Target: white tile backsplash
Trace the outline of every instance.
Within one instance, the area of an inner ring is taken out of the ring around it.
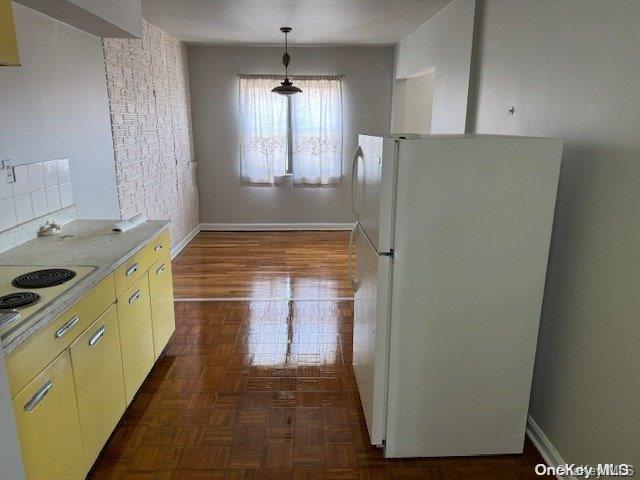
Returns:
[[[59,188],[57,185],[46,188],[46,195],[47,199],[48,211],[50,213],[60,209],[61,208],[61,204]]]
[[[69,159],[67,158],[57,159],[57,164],[58,182],[60,185],[71,182],[70,172]]]
[[[44,169],[42,163],[28,164],[29,181],[30,185],[30,191],[33,191],[45,188]]]
[[[64,208],[69,206],[73,204],[73,196],[71,184],[70,182],[63,184],[59,185],[60,198],[61,202],[61,207]]]
[[[5,170],[0,170],[0,200],[1,200],[13,197],[13,184],[6,182]]]
[[[8,198],[10,199],[0,200],[0,230],[6,230],[16,226],[17,222],[15,213],[14,198]]]
[[[52,161],[43,162],[45,187],[50,187],[58,185],[57,166],[57,162],[54,160],[50,160]]]
[[[30,192],[30,186],[28,173],[28,169],[27,165],[18,165],[14,167],[14,172],[16,181],[13,184],[13,194],[18,195]]]
[[[33,212],[31,198],[30,194],[26,193],[15,197],[14,199],[15,203],[15,208],[17,223],[20,224],[28,221],[33,219]]]
[[[44,215],[48,212],[46,193],[44,189],[32,192],[31,191],[31,196],[34,218],[37,218]]]
[[[7,230],[73,205],[74,201],[70,175],[70,165],[68,157],[55,160],[27,164],[15,165],[14,170],[16,182],[6,184],[4,170],[0,170],[0,232]]]

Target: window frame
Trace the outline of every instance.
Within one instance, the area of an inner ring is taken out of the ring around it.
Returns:
[[[287,119],[286,117],[287,126],[286,130],[287,134],[287,164],[285,172],[285,176],[293,176],[293,160],[292,158],[293,142],[292,121],[291,123],[292,115],[291,98],[290,94],[287,98]]]
[[[294,95],[286,95],[286,149],[286,165],[284,173],[282,177],[287,179],[287,181],[293,177],[293,139],[292,116],[292,102],[291,97]],[[341,105],[341,115],[344,111],[343,81],[346,75],[340,74],[312,74],[310,75],[291,75],[289,79],[294,80],[319,79],[328,78],[332,80],[337,80],[340,84],[340,89],[341,95],[340,99]],[[278,82],[283,76],[278,74],[257,74],[238,74],[238,78],[272,78]],[[344,119],[341,117],[342,130],[341,134],[344,139]],[[238,122],[242,122],[242,118],[238,118]],[[343,151],[341,157],[345,154]]]

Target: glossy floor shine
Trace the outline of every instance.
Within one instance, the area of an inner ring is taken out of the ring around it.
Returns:
[[[174,261],[173,267],[175,298],[269,298],[321,299],[353,296],[348,276],[346,248],[349,232],[203,232],[198,235]]]
[[[202,233],[175,261],[176,298],[256,297],[249,301],[192,301],[176,303],[176,331],[163,356],[155,366],[105,448],[90,475],[90,479],[221,480],[268,480],[487,479],[537,479],[532,467],[542,459],[528,441],[523,455],[488,457],[385,460],[379,450],[370,446],[351,365],[351,347],[353,316],[353,301],[338,298],[351,296],[346,271],[346,236],[343,232],[299,233]],[[297,301],[264,299],[269,298],[307,298]]]

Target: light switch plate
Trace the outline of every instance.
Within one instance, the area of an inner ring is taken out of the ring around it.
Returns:
[[[15,178],[12,161],[10,160],[3,160],[2,163],[2,168],[5,172],[5,179],[6,183],[13,183],[16,181]]]

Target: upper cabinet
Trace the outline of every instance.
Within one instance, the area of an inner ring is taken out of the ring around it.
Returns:
[[[142,34],[142,18],[141,0],[16,0],[17,2],[84,31],[99,37],[120,38],[140,38]]]
[[[0,65],[5,66],[15,66],[19,65],[19,59],[17,42],[13,18],[12,5],[11,0],[0,0]]]

